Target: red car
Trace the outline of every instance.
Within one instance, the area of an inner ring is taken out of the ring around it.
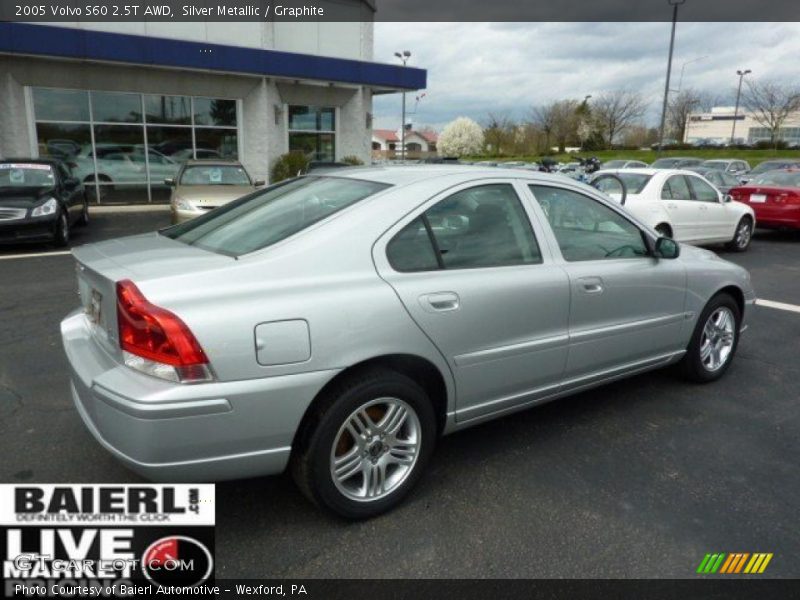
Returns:
[[[785,169],[769,171],[759,175],[745,185],[731,189],[729,193],[734,200],[750,205],[754,211],[758,227],[777,229],[800,229],[800,169]]]

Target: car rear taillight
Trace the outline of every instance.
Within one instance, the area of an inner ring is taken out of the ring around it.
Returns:
[[[789,192],[781,193],[778,197],[780,200],[788,204],[800,204],[800,196],[797,192],[791,191],[793,192]]]
[[[205,353],[193,334],[182,320],[173,313],[149,302],[134,283],[129,280],[124,280],[117,283],[117,310],[120,346],[127,366],[156,377],[184,383],[209,381],[213,379]]]

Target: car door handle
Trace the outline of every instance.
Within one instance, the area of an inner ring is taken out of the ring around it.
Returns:
[[[708,206],[704,204],[701,204],[700,207],[701,210],[708,210]]]
[[[583,291],[588,294],[599,294],[604,291],[603,280],[598,277],[588,277],[584,278],[580,278],[579,281],[580,286]]]
[[[674,203],[667,203],[667,208],[672,209],[676,209],[679,207]]]
[[[460,297],[454,292],[438,292],[420,296],[419,300],[423,308],[430,312],[444,312],[458,310],[460,306]]]

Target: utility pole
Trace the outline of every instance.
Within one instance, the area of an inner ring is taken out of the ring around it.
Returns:
[[[402,112],[401,135],[401,159],[403,163],[405,162],[406,152],[405,140],[406,122],[406,91],[403,91],[402,96]],[[405,67],[407,62],[411,55],[410,51],[406,50],[402,52],[395,52],[395,56],[400,59]]]
[[[740,98],[743,80],[744,76],[745,76],[753,71],[748,69],[746,70],[737,70],[737,74],[739,77],[739,81],[736,99],[734,116],[730,141],[730,144],[733,145],[735,138],[736,124],[738,117],[738,113],[740,102]]]
[[[674,44],[678,10],[679,5],[683,4],[687,0],[668,0],[668,2],[673,8],[673,13],[671,34],[667,70],[662,110],[659,135],[659,141],[657,151],[657,155],[663,150],[664,134],[669,91],[671,71],[673,56]]]

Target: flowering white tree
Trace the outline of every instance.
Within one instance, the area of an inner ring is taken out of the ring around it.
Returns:
[[[483,149],[484,138],[482,128],[474,121],[465,117],[459,117],[447,125],[442,132],[438,139],[437,148],[439,155],[445,156],[462,157],[460,156],[480,154]]]

